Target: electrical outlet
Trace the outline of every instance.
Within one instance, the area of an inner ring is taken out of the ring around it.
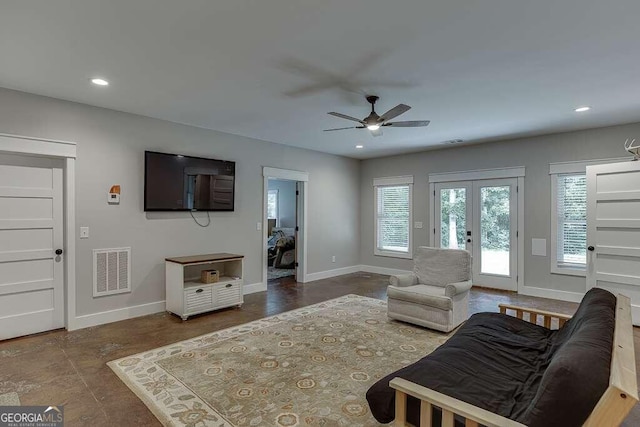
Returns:
[[[334,256],[332,256],[332,262],[335,263],[336,261],[336,257]]]
[[[89,237],[89,227],[80,227],[80,239],[88,239]]]
[[[256,230],[259,231],[263,230],[262,229],[262,224],[261,222],[257,222],[256,226]]]

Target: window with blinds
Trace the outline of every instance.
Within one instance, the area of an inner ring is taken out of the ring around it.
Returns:
[[[582,269],[586,268],[586,237],[587,233],[586,210],[586,176],[583,172],[575,174],[560,174],[556,176],[557,182],[556,190],[557,224],[557,266],[561,268],[573,268]]]
[[[278,208],[279,200],[278,202],[279,194],[278,189],[268,190],[267,209],[267,219],[276,219],[278,222]]]
[[[411,184],[376,186],[376,207],[377,247],[378,251],[395,252],[409,254],[410,242],[411,200]]]

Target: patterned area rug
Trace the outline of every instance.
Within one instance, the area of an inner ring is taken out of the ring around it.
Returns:
[[[109,366],[148,407],[164,425],[196,427],[207,426],[281,426],[365,426],[378,425],[369,410],[365,397],[366,390],[378,379],[426,355],[446,341],[447,335],[389,320],[386,315],[386,302],[354,295],[344,297],[266,318],[171,345],[110,362]]]
[[[20,402],[18,394],[15,392],[10,392],[8,393],[0,394],[0,406],[20,406]]]

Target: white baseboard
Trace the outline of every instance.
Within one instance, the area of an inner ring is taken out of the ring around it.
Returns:
[[[314,273],[308,273],[305,279],[305,283],[339,276],[349,274],[355,273],[359,271],[361,266],[356,265],[352,266],[346,267]]]
[[[307,274],[305,283],[329,278],[360,272],[365,272],[386,275],[394,275],[410,273],[411,272],[407,270],[393,269],[367,265],[356,265],[330,270]]]
[[[259,292],[266,291],[267,290],[267,286],[263,282],[259,282],[257,283],[250,284],[246,285],[243,285],[243,294],[245,295]]]
[[[522,295],[532,296],[552,299],[578,303],[583,299],[584,293],[566,291],[544,288],[529,286],[523,286],[518,289],[518,293]]]
[[[165,311],[166,305],[164,300],[151,303],[144,304],[96,313],[76,317],[71,328],[70,326],[68,330],[73,330],[110,323]]]
[[[76,317],[73,325],[67,330],[73,330],[100,325],[157,313],[165,311],[166,307],[165,300],[144,304],[96,313]],[[243,292],[245,295],[262,291],[266,291],[266,286],[262,283],[255,283],[243,286]]]
[[[367,265],[359,265],[359,271],[365,272],[386,275],[398,275],[411,273],[411,271],[407,270],[396,269]]]

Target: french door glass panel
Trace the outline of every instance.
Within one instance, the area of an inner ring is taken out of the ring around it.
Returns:
[[[510,246],[511,238],[510,231],[511,226],[510,203],[510,186],[480,186],[480,247],[481,273],[510,276]]]
[[[463,187],[461,188],[446,188],[440,189],[440,202],[441,210],[440,233],[440,247],[446,248],[457,249],[466,247],[467,213],[467,189]]]

